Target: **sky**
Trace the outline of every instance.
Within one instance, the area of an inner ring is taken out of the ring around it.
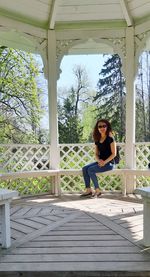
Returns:
[[[73,67],[76,65],[80,65],[86,68],[86,69],[88,76],[90,82],[91,88],[96,89],[97,84],[99,77],[99,73],[103,65],[104,61],[104,59],[102,55],[67,55],[69,56],[64,56],[62,60],[60,66],[60,70],[61,68],[62,72],[58,81],[57,84],[58,87],[70,87],[74,82]]]
[[[99,72],[100,72],[103,65],[104,61],[103,55],[95,55],[91,54],[93,55],[70,55],[64,56],[61,62],[60,67],[60,68],[62,72],[58,81],[57,82],[57,87],[60,88],[70,88],[75,82],[74,74],[73,73],[73,69],[75,65],[80,65],[84,67],[85,67],[90,85],[90,88],[96,90],[97,84],[99,77]],[[44,92],[45,92],[44,101],[48,106],[47,100],[48,102],[47,91],[48,87],[47,86],[47,82],[44,77],[44,75],[42,75],[43,77],[38,81],[40,82]],[[48,128],[48,125],[47,114],[45,115],[41,121],[43,127]],[[41,68],[43,67],[43,63],[41,58],[39,55],[37,58]]]

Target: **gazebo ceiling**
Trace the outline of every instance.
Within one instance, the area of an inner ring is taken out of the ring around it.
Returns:
[[[111,27],[116,26],[122,26],[122,27],[135,25],[145,21],[150,18],[150,0],[12,0],[0,0],[0,16],[3,17],[25,23],[45,29],[63,28],[63,26],[68,26],[69,29],[75,25],[73,24],[78,24],[84,25],[84,23],[89,24],[100,24],[106,26],[106,24]]]
[[[114,49],[103,41],[93,40],[90,34],[90,30],[97,32],[96,38],[101,31],[101,37],[105,37],[106,29],[110,37],[125,37],[126,27],[134,26],[136,35],[137,29],[141,32],[141,31],[139,26],[144,25],[143,29],[149,30],[150,20],[150,0],[0,0],[0,44],[6,46],[36,53],[40,53],[38,46],[39,42],[41,49],[44,49],[46,45],[48,37],[48,30],[56,29],[56,39],[61,40],[79,39],[79,29],[80,31],[80,39],[83,39],[83,43],[75,45],[69,49],[68,54],[81,54],[112,53]],[[150,49],[150,40],[147,40],[146,44],[143,48]],[[35,42],[35,37],[37,40],[37,45]]]

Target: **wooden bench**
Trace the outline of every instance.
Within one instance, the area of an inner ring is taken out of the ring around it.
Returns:
[[[12,172],[1,174],[0,175],[0,179],[5,180],[12,180],[20,178],[31,178],[52,176],[53,178],[52,193],[56,195],[60,195],[61,194],[60,181],[60,177],[64,175],[74,175],[72,176],[82,175],[82,169],[49,169],[51,170],[46,170],[28,171],[16,172]],[[135,188],[133,183],[129,182],[128,181],[129,178],[135,176],[150,176],[150,170],[148,169],[128,169],[124,168],[122,169],[116,169],[102,173],[98,173],[97,175],[101,174],[106,175],[116,175],[121,176],[122,180],[122,194],[126,196],[126,193],[133,193],[133,192]]]
[[[114,175],[121,176],[122,180],[122,193],[124,196],[131,191],[133,192],[135,188],[134,185],[129,182],[128,181],[129,178],[135,176],[150,176],[150,170],[148,169],[128,169],[124,168],[122,169],[116,169],[108,171],[101,173],[97,173],[97,176],[102,174],[103,175]],[[58,174],[61,176],[62,175],[82,175],[82,169],[60,169]],[[58,186],[58,190],[60,194],[60,189]]]
[[[1,224],[1,240],[2,248],[6,248],[10,247],[11,243],[10,230],[10,202],[12,201],[13,197],[17,197],[19,192],[6,189],[0,189],[0,206]]]
[[[21,179],[32,178],[45,177],[52,176],[53,178],[52,193],[56,195],[58,195],[58,185],[59,183],[58,178],[59,170],[55,169],[51,169],[49,170],[41,170],[27,171],[9,172],[1,174],[0,175],[0,180],[10,180]]]
[[[143,242],[145,246],[150,246],[150,187],[142,187],[144,188],[139,188],[135,189],[134,193],[139,194],[142,196],[143,200],[144,207],[143,216]]]

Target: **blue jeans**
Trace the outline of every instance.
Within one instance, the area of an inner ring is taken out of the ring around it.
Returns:
[[[101,173],[106,171],[113,170],[114,166],[115,165],[110,162],[105,165],[106,166],[100,167],[97,162],[92,162],[94,163],[91,163],[87,165],[82,168],[83,176],[86,188],[90,188],[90,181],[91,179],[94,185],[95,189],[99,188],[98,180],[96,174],[97,173]]]

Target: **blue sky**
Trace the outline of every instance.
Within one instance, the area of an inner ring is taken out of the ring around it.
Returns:
[[[57,84],[59,88],[60,87],[65,87],[67,88],[71,86],[74,82],[74,76],[72,71],[74,66],[76,65],[80,65],[85,67],[88,75],[91,86],[91,88],[96,89],[96,87],[99,77],[99,73],[101,69],[104,62],[104,59],[102,55],[67,55],[69,56],[64,56],[64,57],[61,63],[60,67],[62,71],[62,72],[60,75],[60,77]]]

